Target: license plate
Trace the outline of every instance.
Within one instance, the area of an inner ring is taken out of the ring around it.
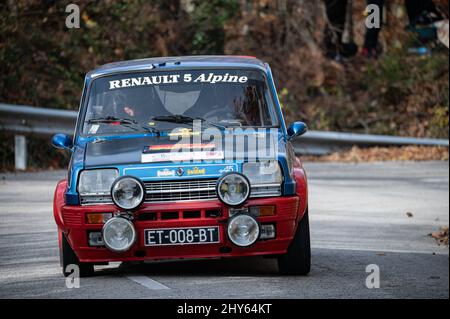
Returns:
[[[145,246],[178,245],[219,243],[219,227],[215,226],[213,227],[203,227],[181,228],[170,228],[148,229],[144,230]]]

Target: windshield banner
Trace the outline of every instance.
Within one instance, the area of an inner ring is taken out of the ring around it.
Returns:
[[[211,84],[220,83],[239,83],[243,84],[248,82],[248,77],[246,76],[230,75],[229,73],[219,74],[210,72],[208,73],[202,73],[194,75],[190,73],[180,74],[171,74],[148,76],[126,78],[119,80],[115,80],[109,81],[109,90],[128,87],[142,86],[183,83],[207,83]]]

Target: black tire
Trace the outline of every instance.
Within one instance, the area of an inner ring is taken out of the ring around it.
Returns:
[[[287,253],[278,257],[278,263],[279,273],[283,275],[306,275],[310,272],[311,264],[311,259],[310,236],[309,226],[308,209],[306,212],[298,226],[294,237],[288,249]]]
[[[79,268],[79,273],[80,277],[86,277],[90,276],[94,274],[94,265],[90,263],[81,263],[71,247],[64,234],[62,236],[62,247],[60,251],[60,255],[63,275],[66,277],[73,273],[73,271],[67,271],[67,266],[72,264],[73,265],[77,265]]]

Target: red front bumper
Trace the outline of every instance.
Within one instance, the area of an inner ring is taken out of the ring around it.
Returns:
[[[275,216],[258,217],[259,223],[274,223],[276,227],[276,239],[262,240],[247,248],[240,248],[232,244],[227,238],[226,229],[228,218],[228,208],[219,201],[205,201],[159,204],[145,204],[137,211],[137,215],[148,213],[156,213],[156,220],[135,220],[134,224],[137,232],[137,241],[129,251],[120,253],[113,252],[103,247],[92,247],[88,245],[88,231],[101,231],[103,225],[99,224],[94,225],[86,223],[86,214],[96,212],[115,212],[119,210],[113,205],[83,206],[70,206],[64,204],[63,192],[57,190],[66,188],[62,185],[58,185],[55,195],[54,211],[55,219],[60,230],[65,233],[71,246],[81,262],[102,262],[197,258],[232,257],[257,255],[278,254],[285,253],[294,235],[298,219],[303,217],[304,207],[299,196],[279,197],[275,198],[253,199],[248,201],[245,206],[252,206],[275,205]],[[144,229],[165,228],[196,227],[198,226],[219,226],[220,232],[220,243],[193,245],[155,246],[149,247],[144,245]],[[200,217],[194,218],[183,218],[183,211],[200,211]],[[207,217],[206,212],[212,210],[221,210],[221,217]],[[164,214],[178,212],[178,219],[162,220]]]

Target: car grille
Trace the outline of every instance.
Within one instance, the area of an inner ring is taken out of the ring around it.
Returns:
[[[197,179],[195,180],[171,181],[145,182],[144,183],[146,191],[145,202],[150,203],[155,203],[181,201],[208,200],[212,200],[217,199],[216,188],[217,179]],[[252,187],[251,198],[281,196],[281,186],[279,185],[267,184],[269,185],[260,185]],[[113,203],[109,195],[85,195],[81,197],[81,205],[109,204]]]
[[[145,202],[149,202],[183,201],[217,199],[215,187],[217,182],[217,179],[197,179],[199,180],[172,181],[145,182],[146,194]]]
[[[264,197],[274,197],[281,196],[282,192],[281,191],[281,185],[277,184],[264,184],[266,185],[262,185],[252,186],[251,193],[251,198]]]
[[[80,197],[81,205],[88,205],[107,204],[111,204],[113,203],[110,195],[81,195]]]

